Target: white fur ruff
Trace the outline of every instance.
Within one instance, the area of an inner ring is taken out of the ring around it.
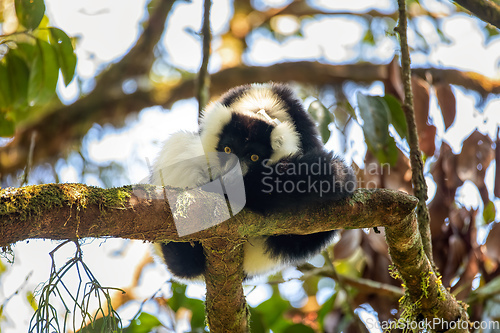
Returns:
[[[163,186],[170,186],[184,188],[191,188],[208,183],[210,181],[209,176],[206,171],[207,165],[203,148],[199,135],[196,133],[180,131],[173,134],[166,141],[152,167],[151,184]]]
[[[299,134],[295,130],[292,124],[288,122],[283,122],[274,128],[271,134],[271,143],[273,150],[273,154],[271,155],[269,163],[276,163],[281,159],[286,157],[300,152],[301,151]]]
[[[205,111],[201,124],[202,129],[201,138],[206,152],[214,152],[218,144],[220,135],[224,126],[230,122],[232,113],[236,113],[243,114],[249,117],[260,118],[266,120],[276,118],[278,124],[272,132],[271,137],[271,144],[274,152],[270,159],[270,163],[274,163],[287,156],[300,152],[300,136],[296,131],[292,120],[287,111],[286,106],[279,96],[274,93],[267,84],[253,84],[250,89],[246,91],[232,104],[228,107],[224,106],[218,102],[214,102],[208,105]],[[265,115],[259,114],[260,110],[265,110]]]
[[[202,131],[201,134],[201,141],[203,142],[203,146],[206,152],[215,152],[217,146],[219,142],[219,138],[223,128],[230,122],[231,118],[231,110],[218,102],[213,102],[208,105],[203,115],[201,122]]]
[[[273,92],[268,84],[252,84],[250,89],[244,92],[231,106],[232,112],[249,112],[256,113],[263,109],[272,118],[277,118],[281,123],[286,121],[291,122],[291,118],[288,113],[286,106],[279,96],[278,96]]]

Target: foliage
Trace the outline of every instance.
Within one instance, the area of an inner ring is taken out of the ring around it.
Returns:
[[[340,13],[318,6],[312,7],[305,1],[288,2],[275,8],[260,2],[234,1],[232,13],[225,27],[215,33],[211,58],[218,61],[212,76],[220,74],[223,79],[212,82],[212,88],[219,92],[241,79],[236,70],[256,64],[254,53],[260,38],[280,47],[310,38],[308,28],[324,20],[343,20],[355,23],[362,31],[360,39],[342,46],[351,57],[338,61],[328,50],[342,34],[329,30],[314,47],[324,48],[322,55],[304,59],[310,63],[319,62],[342,68],[342,76],[322,80],[321,73],[305,73],[299,61],[290,73],[272,72],[274,64],[297,58],[287,53],[277,60],[266,60],[266,71],[275,73],[276,80],[293,80],[317,124],[322,140],[350,156],[356,156],[358,180],[362,187],[384,187],[411,192],[411,176],[406,143],[407,130],[400,103],[403,97],[393,29],[397,19],[395,11],[375,7],[365,11],[352,10]],[[465,108],[464,95],[475,99],[475,106],[462,111],[490,122],[485,111],[499,82],[462,71],[446,71],[450,61],[437,68],[416,68],[412,80],[419,145],[424,155],[426,175],[434,188],[429,204],[435,261],[442,275],[442,283],[460,299],[468,303],[471,320],[498,319],[499,300],[494,296],[498,290],[500,244],[497,240],[500,235],[497,207],[500,194],[500,140],[482,127],[465,132],[457,127],[457,110]],[[287,285],[291,280],[269,279],[272,287],[267,300],[250,309],[253,332],[297,332],[350,330],[359,325],[359,313],[376,313],[379,320],[395,320],[401,283],[391,278],[388,271],[390,261],[383,235],[359,230],[345,230],[321,268],[310,266],[301,267],[297,301],[276,284]],[[0,36],[0,136],[19,138],[15,133],[26,133],[27,123],[43,123],[43,115],[59,111],[60,104],[55,93],[60,70],[65,86],[75,78],[75,41],[62,30],[49,25],[43,1],[15,0],[17,27]],[[154,55],[154,64],[139,72],[135,66],[153,55],[153,51],[142,54],[130,63],[118,61],[115,65],[103,64],[97,80],[119,68],[105,88],[120,87],[125,82],[138,86],[132,94],[121,91],[116,100],[95,98],[83,110],[76,108],[83,98],[63,109],[64,115],[77,114],[70,123],[84,132],[106,134],[101,128],[86,127],[86,115],[97,108],[102,119],[91,118],[90,122],[122,124],[126,115],[152,105],[172,106],[173,102],[194,95],[181,89],[190,84],[196,71],[174,63],[175,51],[159,44]],[[443,27],[449,18],[462,19],[461,8],[451,5],[431,6],[421,1],[409,1],[412,54],[424,59],[417,67],[430,62],[430,55],[436,48],[453,42]],[[54,182],[46,168],[59,178],[57,164],[80,165],[81,182],[90,174],[109,186],[119,186],[129,166],[118,161],[94,162],[89,156],[87,143],[93,136],[87,135],[76,153],[70,153],[64,161],[56,159],[74,147],[74,142],[63,137],[59,141],[71,142],[36,161],[35,166],[45,172],[33,182]],[[172,315],[173,327],[178,322],[175,318],[188,311],[191,331],[203,331],[205,327],[202,300],[186,297],[186,287],[172,282],[170,295],[157,302]],[[159,315],[143,312],[135,317],[126,330],[131,332],[160,327]],[[498,42],[498,29],[477,20],[470,21],[484,33],[485,46]],[[465,190],[479,193],[480,203],[474,206],[462,198]],[[366,69],[366,62],[375,63],[384,74],[373,78]],[[50,151],[53,142],[37,142],[35,151]],[[16,181],[0,172],[3,184],[16,186]],[[50,314],[50,302],[38,302],[38,308]],[[98,289],[97,284],[88,284],[85,295]],[[487,175],[487,171],[495,175],[494,191]],[[158,1],[149,3],[151,17]],[[252,73],[247,73],[248,80],[260,80]],[[59,290],[50,283],[46,292]],[[93,318],[97,326],[106,320]],[[87,93],[92,99],[101,91]],[[29,138],[26,142],[22,147],[29,151]],[[183,9],[179,4],[170,15]],[[161,96],[175,96],[166,102]],[[291,21],[293,29],[283,29]],[[107,324],[118,326],[118,322],[111,320]],[[382,46],[388,50],[380,57]],[[186,38],[198,38],[196,32]],[[105,113],[113,108],[120,112]]]
[[[54,103],[57,99],[55,93],[60,69],[63,76],[64,84],[68,85],[73,79],[76,66],[76,57],[71,39],[60,29],[48,26],[48,19],[44,16],[45,10],[44,0],[31,1],[25,0],[15,0],[15,6],[18,24],[16,28],[0,36],[0,44],[7,48],[0,57],[0,105],[0,137],[9,137],[14,135],[17,124],[39,112],[50,103]]]
[[[392,166],[396,163],[398,155],[396,144],[393,138],[389,133],[389,125],[391,121],[391,112],[384,98],[377,96],[368,96],[358,92],[357,99],[361,117],[364,121],[363,130],[368,149],[376,156],[380,164],[389,164]],[[402,112],[401,107],[399,107],[400,112]]]
[[[58,246],[51,252],[52,264],[50,276],[47,282],[39,292],[40,296],[37,307],[30,323],[30,332],[65,332],[69,330],[85,332],[98,331],[97,328],[104,332],[118,332],[121,327],[120,315],[112,308],[109,290],[117,288],[102,287],[82,260],[82,253],[79,244],[75,242],[77,249],[74,257],[69,260],[61,267],[57,268],[54,258],[55,252],[62,246],[72,241],[66,241]],[[72,291],[68,284],[70,279],[66,277],[72,270],[76,270],[79,281],[76,291]],[[56,302],[61,302],[66,312],[61,316],[65,319],[61,324]],[[93,298],[97,300],[98,304],[97,310],[93,314],[91,308]],[[90,324],[84,327],[87,320]],[[72,321],[68,320],[71,313]],[[84,283],[85,279],[89,281]]]

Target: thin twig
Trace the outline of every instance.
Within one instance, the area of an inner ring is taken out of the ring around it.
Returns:
[[[22,181],[21,186],[24,186],[28,184],[29,176],[30,171],[33,165],[33,154],[36,140],[37,132],[35,131],[33,132],[32,132],[27,162],[25,168]]]
[[[328,277],[334,280],[339,277],[342,282],[357,289],[359,291],[367,293],[371,293],[388,298],[397,300],[404,296],[404,290],[400,287],[399,287],[365,278],[357,277],[353,277],[335,272],[335,276],[330,267],[331,266],[316,267],[308,263],[304,263],[297,267],[304,275],[299,280],[303,281],[312,276],[317,276]],[[288,281],[282,280],[274,280],[270,283],[282,283]]]
[[[329,255],[328,251],[323,251],[323,255],[326,262],[326,267],[328,267],[334,279],[338,285],[339,289],[343,291],[346,297],[346,302],[348,306],[350,313],[354,320],[354,324],[357,328],[359,332],[367,332],[367,328],[364,325],[359,316],[355,311],[356,307],[350,294],[342,278],[338,273],[334,265],[332,259]]]
[[[210,81],[210,77],[208,73],[208,65],[210,57],[211,40],[210,19],[211,0],[204,0],[204,10],[203,23],[201,33],[203,37],[203,57],[201,66],[198,75],[197,83],[196,92],[199,108],[199,114],[201,117],[204,108],[208,102],[209,98]]]
[[[417,216],[420,234],[423,242],[424,250],[430,262],[434,265],[433,260],[430,227],[430,218],[426,203],[427,198],[427,187],[423,172],[423,163],[419,146],[413,103],[413,96],[411,86],[411,70],[410,63],[411,63],[407,39],[407,17],[405,0],[398,0],[399,10],[399,23],[395,30],[399,33],[401,50],[401,69],[405,96],[403,105],[403,109],[406,119],[408,131],[408,142],[410,149],[410,158],[412,173],[412,182],[414,190],[414,194],[419,200],[417,207]]]

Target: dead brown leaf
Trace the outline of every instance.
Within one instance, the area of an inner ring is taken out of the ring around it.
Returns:
[[[446,130],[451,126],[455,119],[456,115],[456,99],[450,84],[442,83],[437,83],[433,85],[441,111],[443,118]]]
[[[411,79],[413,95],[413,102],[417,132],[419,139],[419,144],[420,148],[426,155],[430,156],[434,155],[435,147],[435,140],[436,128],[428,123],[430,97],[429,92],[430,86],[425,80],[417,76],[413,75]]]
[[[471,180],[478,188],[484,186],[484,179],[486,170],[494,157],[494,152],[492,146],[492,140],[488,136],[483,134],[476,129],[468,138],[464,140],[462,150],[458,156],[457,167],[457,174],[462,181]]]
[[[495,178],[494,195],[498,198],[500,198],[500,127],[498,127],[497,132],[497,136],[495,144],[496,145],[495,150],[495,159],[496,163]]]
[[[387,78],[388,79],[384,80],[385,92],[391,94],[401,101],[405,100],[404,99],[404,89],[401,77],[401,72],[399,62],[397,57],[394,57],[391,62],[387,66]]]

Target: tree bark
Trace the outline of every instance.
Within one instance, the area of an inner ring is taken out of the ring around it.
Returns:
[[[407,138],[410,149],[410,158],[412,174],[412,182],[414,194],[419,200],[417,207],[417,217],[424,250],[430,262],[434,265],[432,249],[432,242],[430,228],[430,217],[426,203],[428,198],[427,189],[424,173],[424,164],[421,155],[422,153],[419,147],[419,141],[413,104],[413,97],[411,81],[411,62],[407,38],[407,28],[406,5],[405,0],[398,0],[400,16],[398,25],[396,29],[400,36],[401,54],[401,72],[404,91],[404,99],[402,107],[405,115],[408,130],[408,134]]]
[[[188,216],[210,216],[226,207],[226,200],[213,193],[192,192],[191,203],[180,208],[183,214],[170,207],[164,198],[176,201],[179,190],[148,185],[127,186],[111,189],[104,189],[78,184],[46,184],[15,189],[9,188],[0,190],[0,246],[5,247],[15,242],[31,238],[66,239],[77,239],[87,237],[116,237],[154,241],[202,241],[210,267],[206,272],[208,321],[213,332],[226,332],[220,327],[234,327],[234,332],[246,332],[247,318],[245,302],[242,296],[241,282],[243,278],[242,265],[242,245],[247,237],[276,234],[307,234],[341,228],[370,228],[378,226],[385,226],[391,257],[408,291],[407,304],[418,304],[419,315],[431,322],[435,318],[450,322],[467,322],[468,318],[464,310],[443,286],[424,253],[414,210],[418,199],[401,192],[382,189],[374,190],[358,189],[351,198],[329,204],[307,208],[298,213],[283,213],[264,216],[253,213],[245,209],[227,221],[206,229],[205,221],[190,221]],[[175,222],[179,223],[179,215],[186,216],[185,220],[180,219],[180,223],[195,223],[200,231],[183,237],[177,235]]]
[[[417,199],[402,192],[382,189],[376,190],[358,189],[350,199],[304,210],[299,213],[283,213],[264,216],[244,210],[225,222],[208,229],[201,221],[177,218],[177,222],[200,223],[194,228],[202,231],[182,237],[178,237],[174,217],[165,196],[174,201],[178,190],[174,188],[165,188],[148,185],[138,185],[109,189],[105,189],[79,184],[44,184],[15,189],[9,188],[0,190],[0,246],[6,246],[15,242],[33,238],[43,238],[55,240],[91,237],[113,237],[151,241],[179,240],[188,241],[207,239],[214,235],[233,237],[240,237],[290,233],[291,234],[307,234],[341,228],[367,228],[396,225],[412,211]],[[192,192],[192,202],[189,207],[194,216],[210,216],[226,207],[225,199],[217,195],[200,191]]]

